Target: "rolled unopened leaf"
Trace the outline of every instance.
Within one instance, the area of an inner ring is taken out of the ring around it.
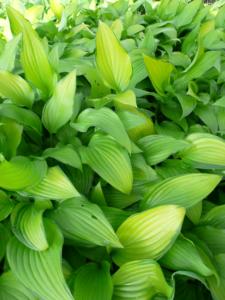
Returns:
[[[155,185],[150,191],[142,203],[142,208],[147,208],[159,205],[166,204],[175,204],[187,208],[192,206],[199,202],[209,195],[215,188],[221,180],[221,176],[213,174],[194,173],[192,174],[187,174],[179,176],[172,177],[164,180]]]
[[[10,241],[7,248],[7,256],[10,267],[13,273],[16,277],[23,285],[41,298],[48,300],[73,300],[72,296],[63,276],[61,261],[61,256],[63,241],[63,237],[56,225],[49,220],[45,220],[45,226],[49,247],[47,250],[41,251],[36,251],[26,247],[14,237]]]
[[[65,174],[60,168],[61,167],[55,166],[57,167],[52,167],[48,169],[48,171],[46,175],[40,183],[30,188],[27,188],[27,189],[23,191],[30,195],[40,198],[62,201],[69,198],[75,197],[80,195],[69,179]]]
[[[113,89],[117,91],[124,91],[127,87],[129,83],[132,72],[131,60],[129,56],[120,44],[120,43],[109,26],[102,22],[99,22],[98,30],[96,36],[96,60],[98,69],[101,75],[104,82],[108,87]]]
[[[158,59],[151,57],[145,55],[144,58],[145,65],[149,75],[151,81],[153,86],[159,95],[163,95],[165,93],[165,89],[170,82],[170,77],[174,67],[172,64],[163,60]]]
[[[43,110],[42,119],[44,125],[50,133],[56,133],[58,130],[60,128],[68,122],[72,116],[73,112],[74,104],[74,98],[76,86],[76,73],[77,72],[73,71],[59,81],[56,86],[52,97],[46,104]]]
[[[118,190],[124,193],[129,194],[131,190],[133,178],[131,166],[130,159],[126,150],[119,145],[114,139],[109,136],[105,136],[100,134],[95,134],[92,138],[88,146],[89,147],[82,147],[80,150],[80,154],[82,158],[83,163],[87,164],[97,173],[105,180]]]
[[[18,191],[28,187],[33,186],[40,182],[44,177],[46,173],[47,169],[47,163],[43,160],[31,160],[22,156],[18,156],[9,161],[3,160],[0,164],[0,187],[12,191]]]
[[[80,197],[69,199],[60,204],[60,206],[50,215],[58,225],[62,231],[65,237],[76,242],[76,244],[86,246],[94,245],[105,246],[118,247],[122,247],[112,227],[108,221],[99,207],[95,204],[91,203],[85,199]]]
[[[205,277],[211,276],[215,274],[215,270],[210,262],[209,256],[208,259],[204,259],[204,256],[201,256],[201,252],[198,248],[192,241],[182,236],[180,236],[169,250],[160,260],[160,264],[165,267],[177,271],[181,270],[186,271],[190,271],[202,276]]]
[[[18,105],[30,107],[32,106],[34,99],[34,94],[31,87],[28,84],[21,76],[13,74],[9,72],[5,71],[0,71],[0,94],[2,97],[10,99],[12,102]]]
[[[21,203],[17,204],[13,211],[11,215],[11,221],[12,229],[17,238],[26,246],[34,250],[41,251],[48,249],[48,244],[43,223],[42,217],[43,213],[47,208],[51,208],[51,204],[49,200],[44,202],[28,203]]]
[[[115,250],[111,253],[116,264],[121,265],[126,262],[142,259],[158,259],[171,247],[179,233],[181,228],[185,213],[185,209],[174,205],[164,205],[135,214],[129,217],[121,224],[116,233],[120,240],[120,241],[124,248]]]
[[[22,32],[23,37],[22,42],[21,60],[24,71],[27,79],[33,83],[36,87],[42,91],[45,97],[49,96],[52,92],[56,80],[56,76],[53,71],[48,60],[47,54],[42,44],[38,35],[31,25],[18,11],[11,7],[7,7],[7,12],[9,19],[12,32],[15,34]]]
[[[112,280],[110,274],[110,263],[103,261],[101,264],[91,263],[85,265],[78,269],[75,280],[74,289],[73,295],[75,299],[80,300],[94,300],[92,299],[99,300],[112,300],[113,287]]]
[[[130,152],[131,150],[131,143],[123,124],[117,114],[110,109],[106,107],[102,107],[104,108],[97,109],[93,109],[89,108],[83,111],[82,112],[78,117],[76,121],[76,123],[72,123],[71,126],[77,130],[83,132],[87,131],[89,127],[94,126],[109,134],[110,135],[115,138],[116,141],[123,146]]]
[[[159,294],[164,296],[169,300],[173,293],[173,288],[168,284],[161,269],[159,264],[155,261],[151,259],[144,259],[142,260],[137,260],[126,263],[121,266],[113,275],[113,287],[114,285],[113,294],[113,299],[117,300],[136,299],[141,300],[152,299],[153,295]]]
[[[224,140],[214,135],[206,133],[192,133],[185,139],[192,144],[190,147],[180,153],[181,158],[195,166],[199,168],[207,169],[216,168],[224,168],[225,164],[225,144]]]

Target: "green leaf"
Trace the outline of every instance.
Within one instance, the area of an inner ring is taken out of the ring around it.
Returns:
[[[214,275],[215,271],[210,267],[201,255],[202,250],[195,245],[192,241],[182,236],[180,236],[169,250],[160,260],[160,264],[166,268],[177,271],[181,270],[194,272],[204,277],[208,277]]]
[[[219,205],[215,207],[214,207],[209,211],[201,218],[200,223],[202,225],[209,225],[218,228],[225,229],[225,220],[224,216],[225,212],[225,205]]]
[[[9,161],[5,160],[0,162],[0,175],[1,173],[0,182],[0,187],[12,191],[18,191],[35,185],[41,181],[44,177],[46,173],[47,169],[47,165],[45,161],[41,160],[31,160],[25,157],[18,156]]]
[[[21,77],[17,75],[15,75],[7,71],[0,71],[0,95],[4,97],[4,98],[8,98],[14,103],[18,105],[30,107],[32,106],[34,99],[34,94],[31,88],[25,80]]]
[[[196,227],[193,231],[193,233],[197,235],[199,239],[205,242],[214,255],[216,254],[225,253],[225,229],[216,228],[212,226],[208,225],[203,225],[205,226],[200,226]]]
[[[173,205],[166,205],[147,210],[141,213],[137,213],[127,218],[121,225],[116,232],[119,239],[124,248],[112,251],[112,255],[114,262],[118,265],[134,260],[143,259],[159,259],[172,245],[180,232],[185,213],[183,208]]]
[[[0,299],[5,300],[37,300],[37,297],[30,291],[15,277],[11,271],[2,274],[0,278]]]
[[[189,146],[189,143],[185,141],[176,139],[172,137],[160,135],[149,135],[151,136],[146,136],[137,141],[137,144],[143,152],[146,160],[149,165],[154,165],[159,163],[163,161],[173,154],[184,149]]]
[[[219,60],[221,55],[219,51],[207,51],[200,57],[188,71],[184,73],[184,75],[179,77],[174,83],[177,87],[186,85],[187,83],[193,79],[195,79],[202,76],[205,72],[209,70],[216,65],[216,64]]]
[[[1,223],[0,224],[0,237],[1,235],[0,244],[0,263],[5,256],[6,252],[6,247],[9,240],[11,236],[10,230],[5,226]]]
[[[64,125],[70,120],[73,114],[74,102],[74,98],[76,87],[76,73],[77,72],[73,71],[59,81],[56,86],[52,97],[46,104],[43,110],[42,117],[43,124],[47,128],[50,133],[55,133]]]
[[[108,262],[103,261],[101,264],[90,263],[83,266],[78,270],[75,278],[74,291],[73,295],[75,299],[80,300],[93,300],[91,299],[100,300],[112,300],[113,287],[112,280],[110,274],[110,266]]]
[[[201,217],[202,211],[202,201],[201,201],[196,204],[190,207],[186,210],[186,214],[189,219],[192,223],[196,225],[197,224],[199,223]]]
[[[17,34],[22,32],[23,36],[22,43],[21,60],[24,71],[27,79],[33,83],[36,87],[42,91],[45,97],[50,95],[53,90],[56,78],[52,70],[46,53],[42,43],[38,35],[31,25],[18,11],[11,7],[7,7],[7,12],[9,19],[12,31]]]
[[[16,57],[16,56],[18,45],[21,39],[21,35],[19,35],[17,36],[5,44],[4,50],[3,51],[0,56],[0,70],[8,71],[12,71],[14,68]]]
[[[132,215],[132,213],[131,211],[127,211],[119,209],[115,207],[105,206],[101,206],[101,208],[105,216],[109,222],[112,226],[115,231],[121,224],[122,223],[131,215]]]
[[[193,1],[192,1],[187,4],[185,4],[181,12],[175,17],[173,23],[174,21],[175,26],[179,28],[180,27],[187,25],[191,23],[198,10],[199,10],[202,5],[202,0],[195,0]]]
[[[21,243],[14,237],[9,243],[7,249],[7,256],[10,268],[15,276],[22,284],[41,298],[48,300],[63,300],[61,299],[72,300],[73,298],[63,276],[61,262],[61,254],[63,242],[63,237],[56,225],[46,220],[45,225],[49,247],[48,249],[40,252],[29,249]]]
[[[93,170],[114,187],[120,191],[124,193],[130,193],[132,187],[132,183],[133,179],[131,166],[129,157],[127,151],[118,144],[109,136],[104,136],[99,134],[95,134],[92,138],[88,146],[89,147],[82,147],[80,150],[80,154],[82,158],[82,162],[89,165]]]
[[[221,176],[213,174],[193,173],[184,175],[172,177],[164,180],[155,185],[150,191],[142,203],[142,209],[147,208],[164,204],[174,204],[179,205],[186,208],[190,207],[196,204],[208,196],[215,188],[221,180]]]
[[[47,202],[25,203],[20,203],[15,206],[11,215],[11,224],[13,232],[18,239],[26,246],[33,250],[40,251],[46,250],[48,247],[48,243],[46,237],[42,216],[46,208],[51,208],[51,203],[47,201]]]
[[[104,82],[108,87],[113,89],[117,91],[124,91],[127,87],[129,83],[132,72],[132,69],[130,57],[122,47],[111,29],[103,22],[99,22],[98,30],[96,36],[96,60],[98,69],[101,75],[104,80]]]
[[[174,68],[173,65],[168,62],[148,56],[145,55],[144,58],[145,65],[149,75],[152,84],[159,95],[164,95],[165,91],[165,87],[170,84],[170,77],[172,72]]]
[[[224,168],[225,164],[225,157],[224,153],[225,149],[225,144],[224,140],[214,135],[206,133],[194,133],[187,136],[186,140],[191,143],[191,147],[181,152],[180,155],[183,160],[199,168],[207,169],[216,168]]]
[[[30,110],[24,109],[26,108],[17,107],[17,106],[13,104],[9,104],[3,103],[5,104],[0,104],[0,116],[3,116],[9,118],[26,127],[33,130],[36,134],[41,135],[42,131],[42,127],[41,122],[37,114]]]
[[[105,107],[98,109],[93,109],[89,108],[81,112],[78,117],[76,121],[77,122],[70,125],[78,131],[85,132],[89,129],[87,128],[94,126],[109,134],[110,135],[115,138],[115,139],[119,144],[123,146],[130,152],[131,152],[131,143],[123,125],[123,124],[117,114],[110,109]]]
[[[166,282],[164,275],[161,269],[159,264],[153,260],[149,259],[143,259],[129,262],[122,265],[113,275],[113,283],[114,287],[113,294],[113,299],[117,300],[136,299],[142,300],[149,299],[153,299],[154,295],[159,294],[166,297],[166,299],[170,299],[172,295],[173,291],[172,287]]]
[[[13,202],[11,200],[6,193],[1,190],[0,191],[0,221],[1,221],[7,218],[10,214],[14,206]]]
[[[68,178],[62,170],[57,166],[48,169],[48,171],[46,175],[40,183],[36,185],[26,189],[24,192],[35,197],[40,198],[62,201],[69,198],[76,197],[80,195],[76,189]]]
[[[224,265],[225,259],[225,255],[224,253],[215,256],[215,259],[218,271],[219,271],[220,278],[220,282],[218,285],[218,282],[213,277],[208,279],[209,287],[210,291],[212,295],[213,299],[218,300],[222,300],[224,299],[225,291],[225,263]]]
[[[16,155],[17,149],[20,144],[22,139],[23,127],[17,123],[12,120],[2,117],[2,122],[0,128],[0,134],[3,134],[5,142],[1,145],[0,146],[0,151],[6,159],[10,159],[14,156]]]
[[[75,244],[87,246],[93,245],[117,247],[121,247],[119,240],[113,230],[100,208],[95,204],[91,203],[84,198],[78,197],[77,198],[69,199],[61,203],[57,209],[51,213],[51,216],[58,225],[62,231],[65,237],[75,242]]]
[[[77,152],[73,146],[71,145],[60,145],[54,148],[49,148],[44,151],[42,155],[42,157],[47,158],[52,158],[60,162],[78,169],[82,171],[82,167],[81,160]]]
[[[150,117],[146,115],[146,114],[139,110],[134,107],[126,107],[126,109],[120,109],[116,112],[121,120],[122,121],[127,132],[132,141],[136,141],[142,137],[149,135],[154,133],[154,125]]]
[[[119,109],[126,108],[128,106],[137,107],[136,98],[136,97],[133,91],[132,90],[128,90],[124,92],[116,95],[113,97],[113,101],[116,108]]]

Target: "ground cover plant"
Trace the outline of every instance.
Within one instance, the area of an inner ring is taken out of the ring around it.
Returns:
[[[151,300],[225,300],[225,200],[224,193],[225,149],[225,1],[217,1],[209,6],[200,0],[165,0],[73,1],[2,1],[0,8],[0,268],[0,300],[7,300]]]

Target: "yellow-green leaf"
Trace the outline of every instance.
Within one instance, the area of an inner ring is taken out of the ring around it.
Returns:
[[[165,91],[165,87],[169,84],[171,74],[174,68],[172,64],[163,60],[159,59],[157,59],[145,55],[144,58],[145,65],[149,75],[151,82],[158,94],[163,95]]]
[[[24,192],[28,193],[28,194],[36,197],[41,198],[61,201],[70,198],[75,197],[80,195],[69,179],[61,169],[60,167],[56,166],[48,169],[48,171],[45,177],[40,183],[36,185],[26,189]]]
[[[194,173],[192,174],[188,174],[172,177],[164,180],[155,185],[143,201],[142,206],[143,208],[147,208],[164,204],[175,204],[187,208],[192,206],[199,202],[209,195],[215,188],[221,180],[221,176],[214,174]]]
[[[32,106],[34,99],[34,94],[31,87],[28,84],[21,76],[13,74],[7,71],[0,71],[0,94],[2,97],[10,99],[12,102],[18,105],[30,107]]]
[[[129,83],[132,73],[132,69],[130,57],[122,47],[120,43],[109,26],[102,22],[99,22],[98,30],[96,36],[96,60],[98,69],[105,83],[108,87],[113,89],[117,91],[124,91],[127,87]]]
[[[129,217],[121,224],[116,233],[120,240],[120,241],[124,248],[115,250],[112,253],[112,257],[116,264],[121,265],[126,262],[142,259],[159,259],[172,245],[180,232],[185,213],[185,209],[174,205],[164,205],[135,214]]]
[[[141,300],[152,299],[153,296],[157,294],[163,295],[167,299],[171,297],[173,293],[173,288],[167,283],[159,264],[155,261],[150,259],[145,259],[141,260],[137,260],[126,263],[121,266],[113,275],[113,283],[114,287],[113,292],[113,300],[122,300],[136,299]]]
[[[74,103],[74,99],[76,86],[76,73],[77,72],[73,71],[59,81],[56,86],[52,97],[46,104],[43,110],[42,117],[43,124],[47,128],[50,133],[55,133],[64,125],[69,121],[73,114]]]

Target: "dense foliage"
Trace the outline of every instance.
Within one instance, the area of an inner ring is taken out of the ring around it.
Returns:
[[[225,1],[218,1],[211,5],[204,4],[202,0],[147,0],[91,1],[85,0],[51,1],[3,1],[0,11],[0,237],[0,300],[152,300],[225,300],[225,198],[223,194],[225,162]]]

